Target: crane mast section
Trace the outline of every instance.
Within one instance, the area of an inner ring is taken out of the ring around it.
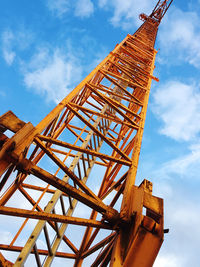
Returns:
[[[151,266],[163,241],[163,204],[162,199],[152,196],[152,184],[145,180],[139,187],[135,186],[135,181],[151,84],[152,79],[159,81],[153,74],[156,51],[154,47],[159,21],[149,15],[141,26],[133,35],[129,35],[73,90],[35,127],[30,123],[23,122],[10,111],[0,117],[0,171],[1,179],[0,186],[2,193],[0,200],[0,214],[7,216],[20,217],[25,218],[21,225],[17,223],[10,243],[0,245],[0,250],[14,251],[19,253],[14,263],[8,263],[15,266],[23,266],[30,257],[37,266],[50,266],[54,258],[61,257],[73,261],[75,266],[81,266],[83,261],[93,257],[93,266]],[[37,224],[32,230],[23,246],[17,244],[26,226],[31,219],[37,219]],[[82,237],[77,248],[77,241],[71,240],[70,232],[75,225],[79,225]],[[20,204],[13,201],[19,194],[32,208],[21,208]],[[77,205],[82,205],[86,211],[87,218],[83,217],[76,209]],[[7,130],[13,131],[13,137],[6,136]],[[65,244],[66,252],[60,250],[59,246]],[[39,248],[41,239],[46,247]],[[142,214],[144,206],[147,214]],[[2,262],[8,261],[3,256]],[[151,242],[155,248],[150,249]]]

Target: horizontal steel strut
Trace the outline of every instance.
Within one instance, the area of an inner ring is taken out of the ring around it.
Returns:
[[[55,257],[70,259],[74,266],[81,266],[84,259],[92,266],[152,266],[163,240],[163,200],[152,195],[152,184],[145,179],[137,188],[135,181],[152,78],[158,81],[153,75],[155,57],[157,52],[154,47],[159,24],[171,2],[166,1],[159,1],[150,16],[142,15],[144,22],[141,26],[133,35],[129,35],[65,98],[35,127],[30,123],[25,123],[10,111],[0,117],[0,171],[1,179],[0,186],[2,194],[0,200],[0,214],[13,217],[14,232],[10,244],[0,244],[0,250],[16,251],[17,255],[15,263],[10,262],[0,253],[0,263],[6,266],[23,266],[29,258],[38,266],[50,266]],[[16,245],[18,241],[24,234],[24,229],[31,219],[37,220],[23,246]],[[6,134],[7,129],[14,133],[10,139]],[[20,204],[11,201],[20,195]],[[15,217],[25,218],[19,223]],[[71,235],[78,232],[78,238]],[[45,247],[40,247],[41,241]]]

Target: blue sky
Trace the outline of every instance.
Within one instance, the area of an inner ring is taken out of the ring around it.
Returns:
[[[8,110],[12,110],[18,117],[25,121],[30,121],[35,125],[97,65],[128,33],[134,33],[140,24],[138,16],[141,12],[149,14],[157,1],[151,0],[98,0],[94,1],[90,0],[42,0],[1,1],[0,32],[0,113],[4,114]],[[159,83],[153,82],[147,116],[138,173],[137,183],[146,178],[154,182],[154,194],[165,198],[165,227],[170,228],[170,232],[165,237],[165,241],[154,267],[184,267],[189,265],[195,267],[199,267],[199,248],[200,230],[199,226],[200,196],[199,192],[200,184],[200,53],[200,2],[196,0],[186,1],[175,0],[161,23],[155,47],[160,50],[157,55],[154,75],[160,79]]]

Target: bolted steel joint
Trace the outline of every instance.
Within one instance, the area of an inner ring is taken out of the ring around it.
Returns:
[[[33,165],[33,164],[30,160],[26,159],[21,159],[18,163],[16,167],[17,170],[23,173],[30,174],[31,169]]]

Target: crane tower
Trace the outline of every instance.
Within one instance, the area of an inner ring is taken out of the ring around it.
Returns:
[[[149,16],[141,13],[140,17],[144,22],[133,35],[128,34],[126,38],[73,90],[35,127],[30,122],[26,123],[10,111],[0,117],[0,187],[1,191],[0,210],[2,224],[1,229],[12,228],[12,234],[7,243],[0,244],[0,266],[43,266],[58,266],[62,260],[64,266],[126,266],[143,267],[152,266],[163,241],[163,200],[152,194],[152,183],[145,179],[139,186],[135,186],[135,181],[152,78],[158,81],[153,75],[155,57],[157,52],[154,48],[158,27],[164,15],[173,1],[159,0],[153,11]]]

